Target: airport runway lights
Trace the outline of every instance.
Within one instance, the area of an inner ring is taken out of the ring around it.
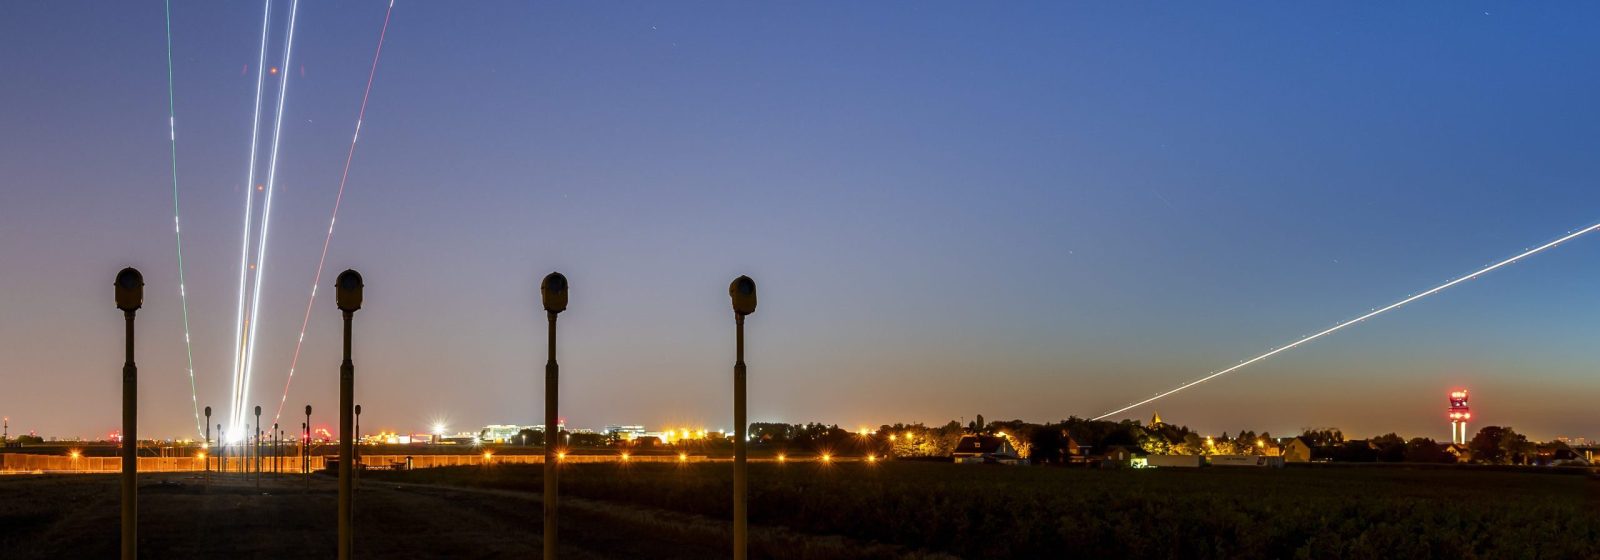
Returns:
[[[343,316],[343,359],[340,369],[340,442],[338,523],[339,531],[338,556],[339,560],[349,560],[352,556],[353,534],[353,470],[354,450],[353,443],[354,421],[354,366],[351,357],[353,315],[362,305],[364,284],[361,275],[354,270],[346,270],[336,278],[336,304]]]
[[[544,519],[543,548],[544,558],[551,559],[556,557],[558,523],[557,519],[559,486],[558,482],[557,449],[559,440],[558,387],[559,368],[556,356],[556,331],[558,314],[567,308],[569,285],[566,277],[558,272],[552,272],[541,281],[540,292],[543,306],[547,313],[548,327],[548,347],[545,377],[545,443],[543,467],[544,485],[543,507]]]
[[[137,370],[134,353],[135,319],[136,312],[142,305],[144,281],[139,271],[131,267],[121,270],[116,276],[114,284],[115,305],[123,311],[125,320],[125,363],[123,367],[122,453],[121,504],[121,556],[124,560],[137,558]]]
[[[747,451],[746,368],[744,360],[744,329],[745,317],[755,311],[757,304],[757,296],[755,282],[747,276],[739,276],[729,285],[729,293],[736,323],[736,362],[734,368],[734,501],[733,507],[734,527],[734,556],[736,560],[746,560],[748,552],[748,517],[747,504],[748,482]]]

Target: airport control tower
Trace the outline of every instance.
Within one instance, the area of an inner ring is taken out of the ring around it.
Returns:
[[[1449,392],[1449,400],[1450,406],[1448,415],[1450,420],[1452,435],[1452,443],[1465,445],[1468,441],[1467,430],[1467,421],[1471,419],[1471,414],[1468,402],[1468,394],[1466,390],[1462,389]]]

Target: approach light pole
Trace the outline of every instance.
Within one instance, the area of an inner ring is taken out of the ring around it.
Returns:
[[[142,304],[144,282],[139,271],[129,266],[117,274],[114,284],[116,306],[123,311],[125,319],[125,363],[123,367],[122,440],[121,515],[121,559],[130,560],[137,557],[137,368],[135,364],[135,314]]]
[[[211,457],[213,453],[210,449],[211,437],[210,419],[212,414],[212,410],[210,406],[206,406],[204,412],[206,417],[205,430],[205,443],[203,447],[207,452],[204,464],[204,472],[210,473]]]
[[[558,412],[558,386],[559,368],[556,357],[556,331],[558,314],[566,309],[568,302],[568,282],[565,276],[558,272],[552,272],[541,281],[540,289],[543,306],[547,312],[548,326],[548,356],[545,378],[545,443],[543,467],[544,484],[543,507],[544,512],[543,557],[548,560],[556,558],[558,535],[558,498],[559,494],[557,445],[559,441]]]
[[[260,420],[261,408],[258,404],[254,409],[255,417],[256,421],[254,434],[253,453],[254,457],[253,462],[257,489],[260,488],[262,466],[261,453],[261,445],[262,433]]]
[[[748,509],[747,505],[748,485],[747,452],[746,367],[744,360],[744,329],[745,317],[755,311],[757,304],[757,294],[754,280],[742,275],[730,283],[729,292],[736,323],[736,362],[734,368],[734,425],[734,556],[736,560],[746,560],[748,553]]]
[[[348,560],[352,559],[353,537],[353,487],[352,480],[354,453],[353,442],[354,420],[354,366],[351,358],[352,336],[352,325],[354,313],[361,308],[364,284],[361,275],[354,270],[346,270],[336,278],[336,305],[343,315],[343,359],[340,369],[340,431],[339,498],[338,508],[339,528],[338,559]]]
[[[361,442],[360,429],[360,417],[362,413],[362,407],[359,403],[354,406],[355,424],[355,432],[354,436],[356,441],[353,448],[354,460],[358,465],[360,461],[359,446]],[[354,475],[359,476],[359,469]]]
[[[309,469],[311,422],[312,406],[308,403],[305,407],[305,415],[306,419],[303,425],[303,436],[301,440],[302,470],[303,474],[309,474]],[[309,478],[307,478],[307,489],[309,485]]]

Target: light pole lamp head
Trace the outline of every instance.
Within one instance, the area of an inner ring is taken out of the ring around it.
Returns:
[[[117,275],[115,281],[115,294],[116,306],[125,312],[134,312],[142,306],[144,280],[140,272],[136,268],[129,267],[121,270]]]
[[[558,272],[552,272],[541,281],[540,288],[543,305],[546,311],[553,314],[560,313],[566,309],[568,302],[568,282],[566,277]]]
[[[360,415],[362,410],[362,406],[358,404],[354,406],[354,412],[356,415]]]
[[[747,276],[741,275],[730,284],[729,291],[734,312],[738,315],[748,315],[753,313],[757,306],[757,293],[754,281]]]
[[[309,417],[312,413],[312,405],[306,405],[305,408],[305,414]]]
[[[360,274],[352,268],[341,273],[336,280],[336,302],[339,309],[347,313],[359,310],[362,304],[364,283]]]
[[[254,410],[255,416],[259,417],[261,415],[262,411],[262,407],[258,405],[253,408],[255,409]]]
[[[210,418],[212,415],[212,408],[208,406],[204,408],[204,413],[207,418]]]

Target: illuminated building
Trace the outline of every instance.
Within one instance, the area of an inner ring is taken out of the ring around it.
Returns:
[[[1448,414],[1451,426],[1453,444],[1464,445],[1468,443],[1467,428],[1467,421],[1471,419],[1471,413],[1468,404],[1468,393],[1465,389],[1453,391],[1449,394],[1450,407]]]
[[[518,435],[524,430],[532,430],[538,432],[543,432],[544,428],[543,424],[525,426],[519,425],[487,425],[480,432],[480,439],[487,443],[515,443]]]
[[[608,436],[615,436],[619,439],[625,440],[629,440],[647,433],[644,426],[632,425],[608,425],[603,428],[601,433]]]

